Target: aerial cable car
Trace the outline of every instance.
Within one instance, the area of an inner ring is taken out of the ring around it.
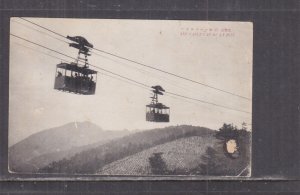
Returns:
[[[155,122],[169,122],[170,108],[161,103],[158,102],[158,95],[163,95],[163,91],[164,93],[165,91],[161,86],[157,85],[158,86],[152,86],[152,89],[153,95],[151,98],[151,103],[147,105],[146,106],[146,121]]]
[[[95,94],[96,85],[97,77],[97,71],[93,70],[89,68],[88,58],[87,57],[91,55],[89,52],[93,45],[87,41],[84,37],[78,36],[71,37],[67,35],[67,39],[68,39],[74,42],[69,44],[69,46],[78,49],[78,55],[75,62],[69,63],[64,63],[62,62],[56,66],[56,75],[55,80],[54,89],[62,91],[67,92],[84,95],[91,95]],[[84,64],[81,64],[80,61],[84,61]],[[83,59],[82,54],[84,57]]]

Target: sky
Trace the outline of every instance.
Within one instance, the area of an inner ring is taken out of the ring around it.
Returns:
[[[145,105],[150,103],[151,91],[118,78],[112,78],[98,71],[96,94],[89,96],[71,94],[53,90],[56,65],[62,61],[50,56],[54,56],[65,60],[72,61],[66,57],[14,37],[10,35],[9,132],[9,146],[39,131],[73,122],[89,121],[106,130],[141,130],[183,124],[208,127],[214,129],[220,128],[224,122],[231,123],[240,127],[243,121],[248,123],[251,130],[251,114],[234,111],[182,98],[165,95],[159,97],[159,101],[170,107],[170,123],[154,123],[145,121]],[[148,20],[72,19],[26,18],[31,21],[66,36],[83,36],[98,49],[113,53],[202,83],[246,97],[252,98],[252,59],[253,37],[252,22],[233,22]],[[110,71],[151,86],[160,85],[167,91],[252,113],[252,101],[234,96],[174,77],[94,50],[97,55],[93,54],[89,58],[90,63]],[[77,51],[61,40],[67,40],[29,23],[19,18],[11,18],[10,33],[35,42],[71,56],[77,57]],[[213,29],[214,35],[208,34],[209,29]],[[226,29],[229,36],[221,35]]]

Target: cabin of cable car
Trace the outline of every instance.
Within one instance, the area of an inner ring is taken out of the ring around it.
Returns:
[[[155,122],[169,122],[170,110],[170,108],[161,103],[158,102],[158,95],[163,95],[163,93],[161,93],[165,91],[161,86],[155,86],[151,87],[155,90],[151,91],[153,92],[153,96],[151,98],[152,100],[150,104],[146,105],[146,121]]]
[[[77,66],[76,64],[70,63],[61,63],[56,66],[56,74],[54,88],[55,89],[67,92],[71,92],[77,94],[87,95],[91,95],[95,94],[97,77],[97,71],[89,69],[89,68]]]
[[[71,92],[77,94],[87,95],[91,95],[95,94],[97,77],[97,71],[90,69],[89,66],[87,56],[91,55],[89,52],[90,48],[93,48],[93,45],[87,41],[84,37],[78,36],[73,37],[67,36],[67,40],[68,39],[76,43],[70,43],[69,46],[78,49],[78,55],[76,61],[71,63],[63,63],[57,64],[56,69],[56,74],[54,88],[55,89],[66,92]],[[78,63],[83,60],[84,64],[82,66]],[[80,57],[84,54],[84,58]]]

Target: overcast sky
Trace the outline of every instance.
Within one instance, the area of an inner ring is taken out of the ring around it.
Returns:
[[[96,124],[106,130],[137,129],[146,129],[174,125],[187,124],[207,127],[217,129],[224,123],[233,123],[238,126],[243,122],[251,123],[251,115],[189,100],[167,96],[158,97],[160,101],[171,108],[170,123],[153,123],[145,121],[145,105],[149,103],[150,91],[144,89],[98,73],[96,94],[91,96],[75,95],[54,90],[55,67],[61,61],[36,51],[36,50],[68,60],[70,59],[10,36],[10,63],[9,144],[11,145],[39,131],[71,122],[89,121]],[[31,21],[46,27],[65,36],[83,36],[97,48],[183,76],[246,97],[252,98],[252,23],[242,22],[172,21],[76,19],[61,19],[27,18]],[[98,52],[101,56],[93,54],[89,58],[90,63],[149,85],[160,85],[168,91],[230,107],[251,112],[252,102],[171,76]],[[44,32],[48,32],[18,18],[11,18],[11,33],[41,44],[53,49],[75,57],[77,56],[77,51],[66,44],[44,33],[36,31],[31,28]],[[235,35],[226,37],[218,36],[203,36],[181,35],[182,32],[190,32],[192,28],[199,32],[205,29],[229,29]],[[66,39],[56,36],[60,39]]]

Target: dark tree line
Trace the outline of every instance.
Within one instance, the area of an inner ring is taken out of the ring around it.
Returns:
[[[219,141],[212,147],[208,147],[205,154],[201,158],[201,162],[197,168],[192,171],[194,174],[216,176],[221,175],[226,176],[236,176],[240,174],[246,167],[249,167],[250,159],[251,133],[247,131],[244,125],[240,130],[232,124],[228,124],[224,123],[215,136]],[[239,144],[238,149],[240,154],[238,158],[232,159],[234,158],[229,158],[224,150],[224,142],[229,139],[236,139]],[[246,171],[241,174],[247,174]]]
[[[181,169],[169,170],[166,163],[162,157],[162,153],[155,153],[149,158],[149,162],[151,169],[152,174],[157,175],[197,175],[220,176],[236,176],[241,173],[242,176],[248,173],[247,171],[242,172],[249,165],[250,159],[250,155],[251,133],[247,131],[244,125],[240,130],[232,124],[224,124],[214,135],[218,140],[216,144],[212,147],[207,147],[205,154],[199,157],[199,165],[195,168],[184,170]],[[230,139],[236,139],[239,143],[238,148],[239,146],[240,156],[235,159],[230,158],[225,154],[224,147],[224,142]]]

